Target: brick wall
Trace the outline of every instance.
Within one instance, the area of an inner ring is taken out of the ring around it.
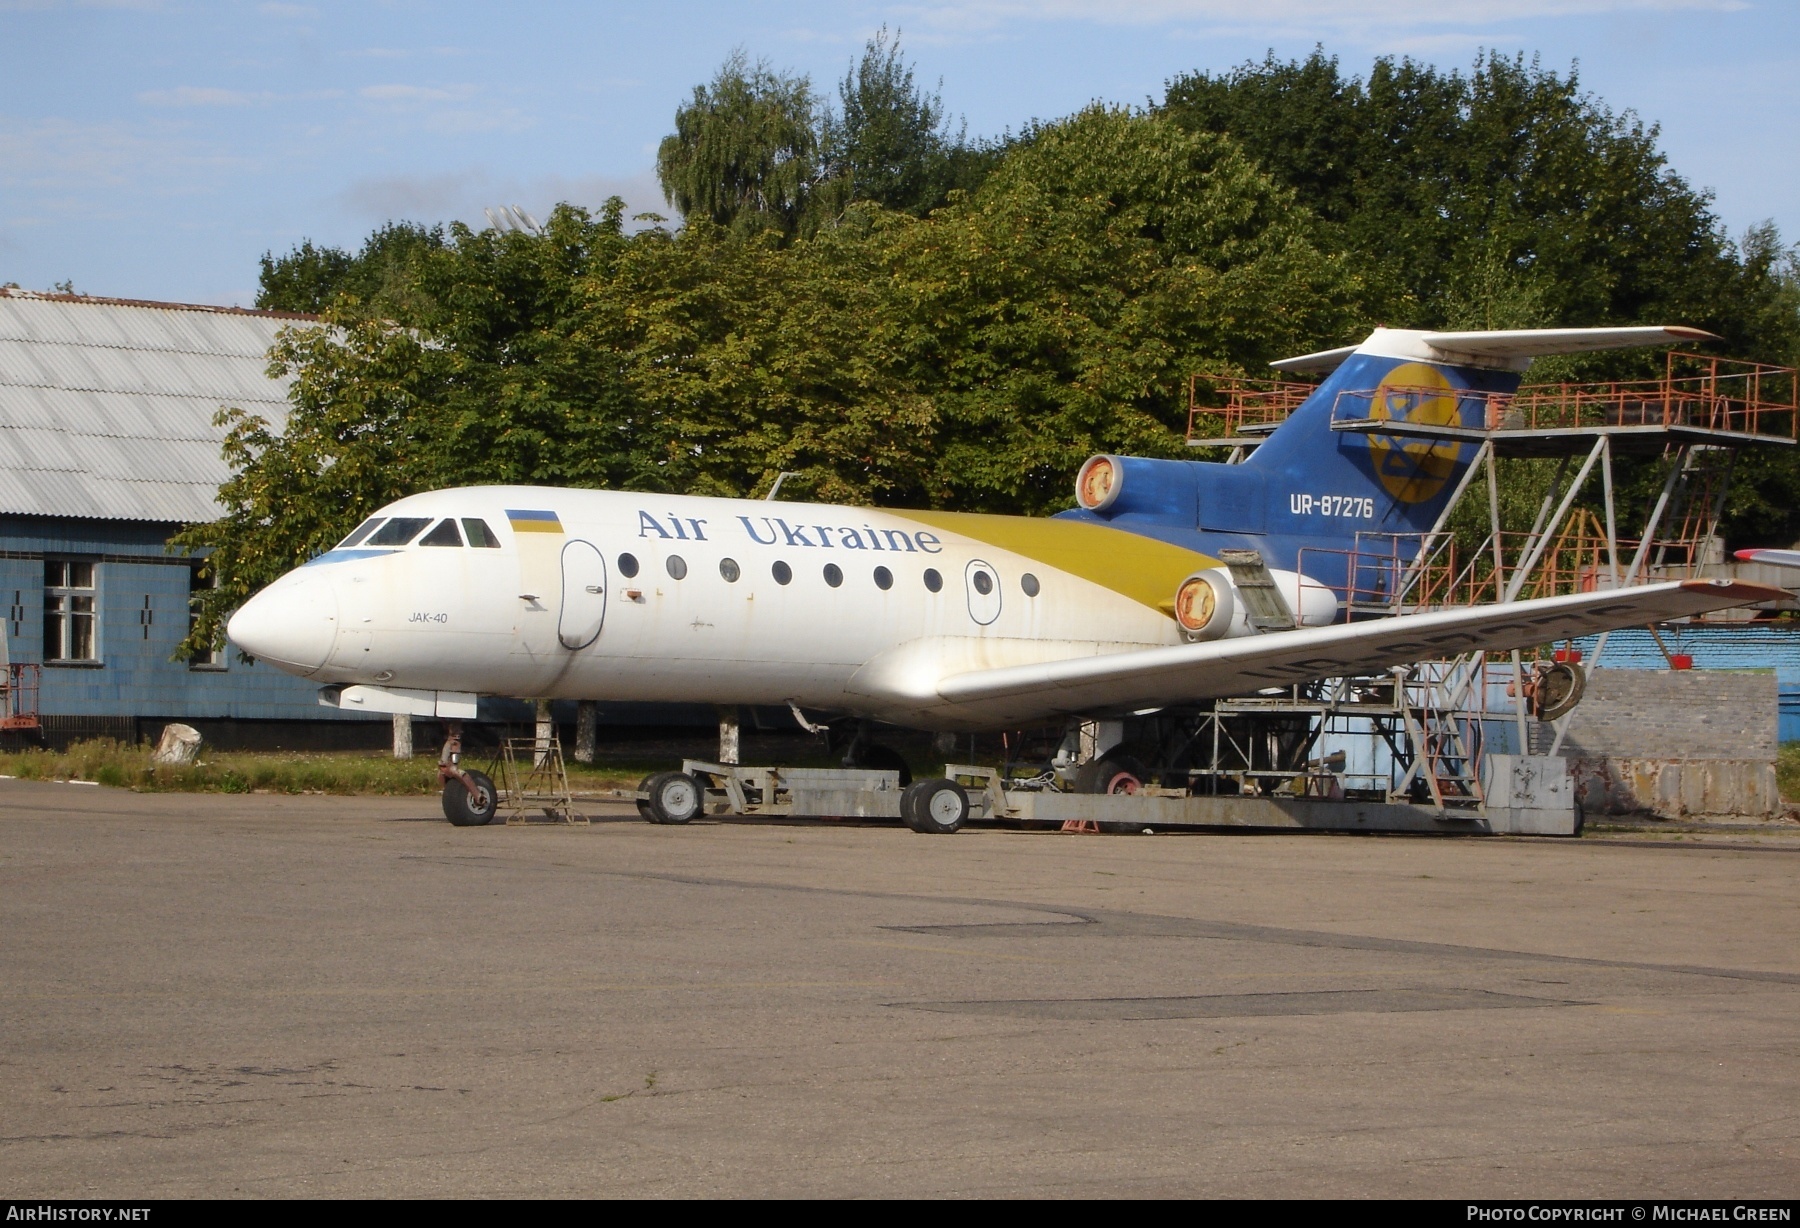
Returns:
[[[1700,670],[1676,671],[1602,668],[1589,673],[1585,697],[1572,713],[1563,753],[1572,758],[1618,758],[1690,760],[1775,760],[1778,716],[1777,681],[1774,673],[1734,673]]]
[[[1590,673],[1584,698],[1572,714],[1562,753],[1570,759],[1579,803],[1589,815],[1631,814],[1670,819],[1768,819],[1779,813],[1781,805],[1775,779],[1778,715],[1776,674],[1603,668]]]

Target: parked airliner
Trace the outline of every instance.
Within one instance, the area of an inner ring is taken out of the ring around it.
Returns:
[[[1616,328],[1452,333],[1378,329],[1360,344],[1273,364],[1280,370],[1326,373],[1317,390],[1241,464],[1097,455],[1080,469],[1075,509],[1047,519],[592,490],[492,485],[410,495],[379,510],[339,544],[259,592],[230,619],[228,635],[245,653],[322,684],[321,702],[364,711],[473,719],[478,696],[782,705],[933,730],[988,730],[1188,704],[1308,679],[1355,674],[1479,648],[1500,652],[1579,634],[1769,600],[1780,591],[1735,581],[1686,581],[1351,622],[1342,613],[1346,590],[1395,583],[1394,564],[1353,563],[1352,545],[1380,534],[1398,545],[1402,565],[1438,518],[1477,450],[1469,441],[1405,434],[1405,422],[1476,426],[1458,390],[1511,391],[1533,356],[1708,338],[1685,328]],[[1341,393],[1397,425],[1393,435],[1333,428]]]

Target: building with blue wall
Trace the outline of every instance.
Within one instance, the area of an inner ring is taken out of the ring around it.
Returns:
[[[191,593],[200,581],[192,558],[168,550],[168,539],[184,525],[217,517],[216,490],[229,473],[220,453],[223,431],[212,422],[221,407],[240,407],[279,424],[285,419],[285,385],[267,376],[268,352],[281,328],[311,326],[310,316],[0,290],[0,625],[10,661],[41,665],[40,712],[51,740],[98,734],[150,738],[169,719],[199,725],[214,742],[382,745],[390,726],[319,707],[313,684],[225,652],[177,660],[175,651],[188,632]]]

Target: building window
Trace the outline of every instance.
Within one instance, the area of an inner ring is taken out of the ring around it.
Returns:
[[[199,618],[201,596],[205,591],[218,587],[217,575],[202,564],[196,563],[190,566],[189,635],[193,634]],[[226,668],[225,654],[220,648],[210,645],[189,655],[189,669],[204,670],[222,670]]]
[[[50,662],[99,663],[96,636],[96,564],[90,561],[45,560],[44,660]]]

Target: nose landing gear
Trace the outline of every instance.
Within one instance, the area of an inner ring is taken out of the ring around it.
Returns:
[[[497,811],[497,791],[491,778],[481,771],[466,771],[459,766],[462,735],[461,723],[453,721],[446,724],[446,739],[440,755],[438,774],[443,783],[442,804],[448,822],[458,826],[477,826],[491,823]]]

